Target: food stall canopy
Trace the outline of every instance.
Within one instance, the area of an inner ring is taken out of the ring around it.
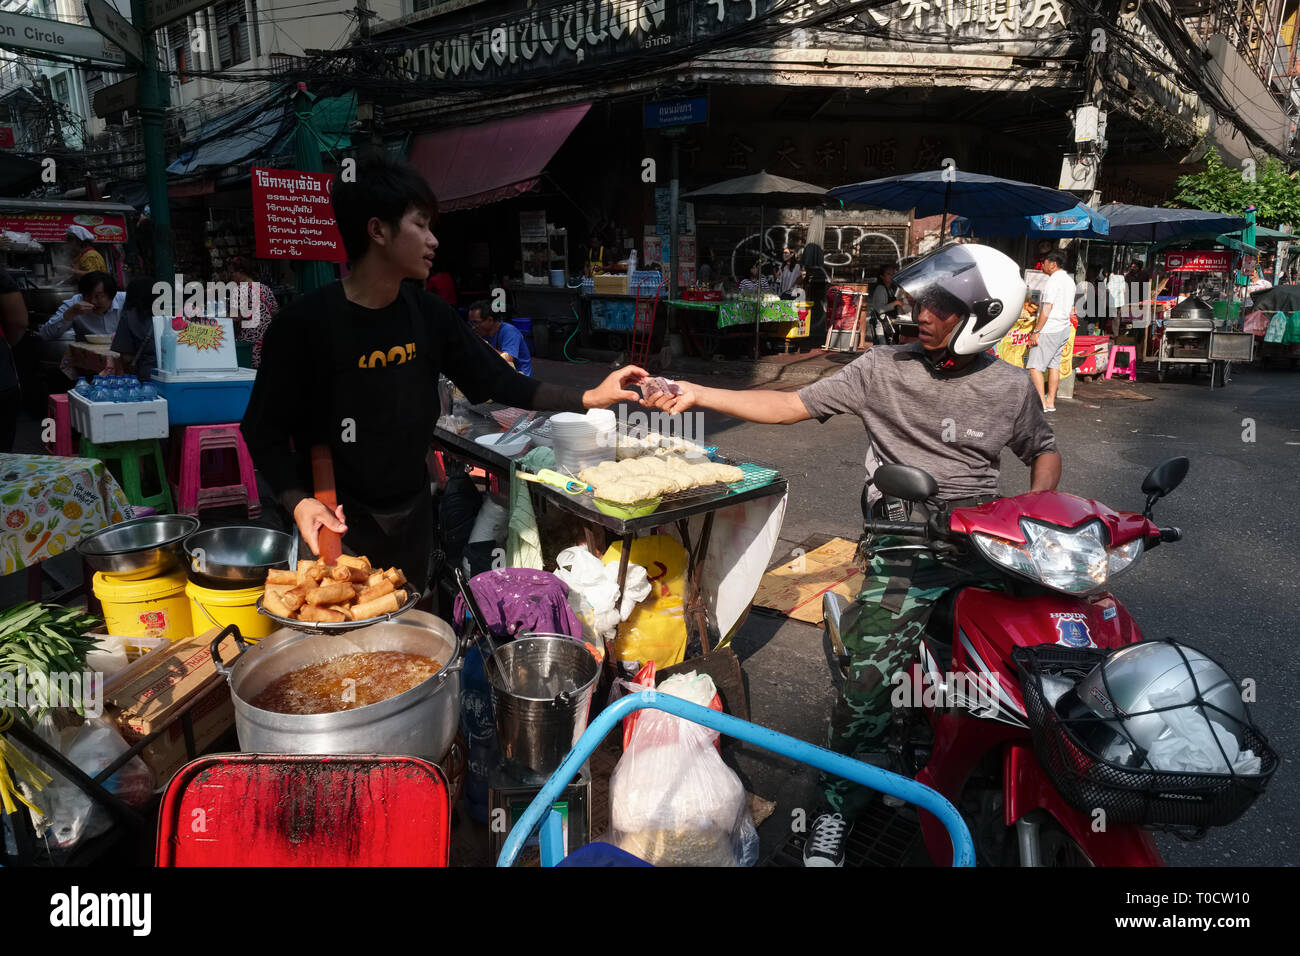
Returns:
[[[410,163],[428,182],[438,199],[440,211],[447,212],[473,208],[522,194],[536,186],[544,169],[591,107],[589,102],[530,115],[520,116],[425,134],[416,138],[411,149]]]
[[[96,242],[124,244],[127,240],[127,217],[136,211],[128,205],[89,200],[0,199],[0,230],[30,234],[35,241],[42,243],[61,243],[70,225],[82,225],[91,232]]]
[[[829,196],[844,202],[899,211],[913,210],[916,218],[951,213],[977,218],[1030,216],[1046,213],[1058,213],[1075,208],[1079,198],[1069,193],[1048,187],[958,170],[931,170],[923,172],[892,176],[860,183],[835,187],[829,191]]]
[[[1106,238],[1110,227],[1103,216],[1083,203],[1078,203],[1074,208],[1063,212],[1017,217],[1000,216],[976,218],[959,217],[952,223],[951,236],[995,237],[1019,237]]]
[[[1112,203],[1101,206],[1099,211],[1108,221],[1110,229],[1106,239],[1113,242],[1136,243],[1155,243],[1171,238],[1206,232],[1213,234],[1242,230],[1246,224],[1246,218],[1195,209],[1172,209]]]
[[[737,205],[762,206],[772,208],[784,206],[803,208],[822,205],[827,196],[827,190],[815,185],[770,174],[765,171],[759,173],[735,178],[695,190],[682,196],[682,201],[723,203]]]

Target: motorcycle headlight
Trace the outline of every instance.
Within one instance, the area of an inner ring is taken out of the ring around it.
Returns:
[[[1099,520],[1069,529],[1039,523],[1025,519],[1020,523],[1026,541],[1024,545],[976,532],[972,537],[980,551],[993,562],[1055,590],[1070,594],[1085,594],[1101,589],[1112,575],[1120,573],[1133,565],[1143,552],[1143,541],[1139,539],[1121,547],[1108,549],[1106,531]]]

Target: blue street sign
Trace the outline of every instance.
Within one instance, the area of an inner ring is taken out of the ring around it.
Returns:
[[[707,122],[708,102],[707,96],[684,100],[650,103],[645,106],[644,119],[644,127],[648,129]]]

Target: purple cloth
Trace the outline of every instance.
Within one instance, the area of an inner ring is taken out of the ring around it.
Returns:
[[[581,639],[583,635],[581,623],[568,603],[568,586],[551,573],[530,569],[500,569],[482,573],[470,579],[468,584],[485,619],[484,624],[496,635],[514,637],[525,631],[562,634]],[[464,634],[467,607],[463,597],[458,594],[455,599],[453,614],[457,632]]]

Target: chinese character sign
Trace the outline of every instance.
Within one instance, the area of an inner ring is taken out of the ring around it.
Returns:
[[[330,198],[334,176],[330,174],[259,168],[252,169],[252,194],[256,225],[256,253],[259,258],[269,258],[342,262],[346,257],[331,206]]]

